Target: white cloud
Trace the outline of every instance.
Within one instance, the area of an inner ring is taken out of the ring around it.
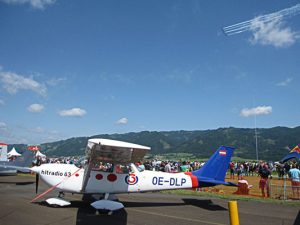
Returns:
[[[275,85],[279,86],[287,86],[292,82],[293,78],[286,78],[285,80],[280,82]]]
[[[4,123],[1,125],[2,123],[0,122],[0,136],[4,139],[6,143],[23,144],[36,144],[50,142],[64,139],[67,137],[63,135],[65,134],[55,131],[51,131],[44,128],[40,126],[33,127],[29,127],[22,125],[17,125],[13,126],[11,125],[9,126]],[[2,125],[4,127],[2,128],[1,128]]]
[[[272,113],[272,107],[270,106],[257,106],[259,107],[251,108],[245,108],[241,110],[240,115],[244,117],[247,117],[259,115],[266,115]]]
[[[6,3],[9,4],[14,4],[18,5],[25,4],[30,4],[32,8],[43,10],[47,5],[51,5],[55,3],[57,1],[55,0],[1,0],[1,1]]]
[[[0,99],[0,106],[3,105],[1,106],[5,105],[5,104],[4,100]]]
[[[299,33],[297,32],[293,32],[290,27],[284,27],[284,23],[282,21],[282,17],[269,21],[264,21],[259,18],[261,17],[256,17],[251,23],[250,31],[254,32],[253,33],[253,37],[249,40],[252,44],[271,45],[272,45],[278,48],[283,47],[287,47],[293,45],[299,38]]]
[[[12,135],[12,134],[9,128],[5,122],[1,122],[0,120],[0,137],[6,141],[4,142],[8,142],[8,143],[10,142],[10,138]]]
[[[32,105],[28,106],[27,110],[30,112],[35,113],[40,113],[44,108],[44,106],[40,104],[30,104]]]
[[[29,129],[29,131],[33,132],[34,133],[41,134],[45,133],[45,130],[41,127],[37,127]]]
[[[7,126],[5,122],[0,122],[0,129],[4,129],[3,130],[7,129]]]
[[[61,83],[67,80],[66,78],[55,78],[48,80],[47,83],[49,86],[56,86]]]
[[[46,96],[47,92],[47,90],[46,86],[36,81],[32,78],[28,78],[17,74],[12,72],[8,72],[0,70],[0,84],[1,82],[3,88],[10,94],[15,94],[20,90],[30,90],[39,94],[39,95]]]
[[[128,119],[125,117],[122,118],[117,121],[116,120],[116,124],[119,124],[124,125],[128,123]]]
[[[80,117],[84,116],[87,112],[83,109],[79,108],[71,108],[73,109],[61,110],[59,113],[60,116],[67,117]]]

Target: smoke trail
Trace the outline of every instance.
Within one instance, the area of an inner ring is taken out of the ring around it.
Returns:
[[[256,17],[256,18],[242,22],[232,25],[223,28],[223,32],[228,36],[238,34],[247,31],[251,30],[255,21],[259,21],[265,23],[266,23],[277,20],[284,17],[290,17],[296,15],[300,13],[300,4],[296,4],[295,6],[281,10],[277,12],[272,13]]]

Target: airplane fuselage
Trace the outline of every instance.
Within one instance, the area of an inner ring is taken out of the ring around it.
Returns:
[[[41,179],[50,186],[54,186],[60,183],[56,188],[64,192],[79,193],[119,193],[138,192],[162,190],[173,189],[193,188],[198,186],[198,182],[190,173],[170,173],[154,171],[144,171],[140,172],[136,170],[130,173],[118,173],[114,170],[113,172],[107,172],[96,170],[92,170],[87,184],[84,191],[82,190],[84,174],[84,170],[82,167],[81,169],[71,164],[43,164],[38,167]]]

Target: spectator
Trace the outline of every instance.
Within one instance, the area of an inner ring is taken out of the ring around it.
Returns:
[[[189,168],[190,169],[188,164],[187,164],[185,160],[180,167],[181,172],[189,172]]]
[[[230,178],[233,179],[234,179],[235,167],[235,165],[232,161],[230,164]]]
[[[292,190],[293,192],[293,197],[299,199],[300,195],[299,196],[300,192],[300,171],[297,167],[296,164],[293,164],[292,167],[293,168],[289,170],[289,175],[291,179]]]
[[[141,172],[145,170],[145,167],[143,163],[141,162],[143,161],[139,161],[137,165],[137,169]]]
[[[172,172],[171,169],[170,161],[169,163],[168,161],[164,168],[164,171],[170,173]]]
[[[261,189],[262,197],[266,197],[265,192],[265,188],[267,192],[267,197],[270,197],[269,188],[269,184],[268,180],[269,176],[271,176],[270,170],[268,168],[267,164],[265,164],[261,166],[258,172],[258,173],[260,176],[261,177],[259,183],[259,188]]]

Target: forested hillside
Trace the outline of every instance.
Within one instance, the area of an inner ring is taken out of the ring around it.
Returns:
[[[213,152],[217,148],[221,145],[235,146],[236,150],[234,156],[250,159],[256,159],[255,134],[254,129],[235,128],[230,127],[228,128],[220,128],[215,130],[191,131],[165,131],[167,132],[146,131],[134,133],[118,134],[109,134],[97,135],[90,137],[78,137],[50,143],[45,143],[41,145],[42,152],[50,156],[61,156],[84,155],[84,151],[89,138],[105,138],[131,142],[143,145],[150,146],[152,154],[179,153],[191,153],[198,157],[209,157]],[[288,153],[289,149],[300,143],[300,127],[293,128],[279,127],[264,129],[257,129],[258,137],[258,145],[259,159],[272,160],[280,160],[284,155]],[[26,145],[12,145],[10,148],[14,146],[21,152],[26,149]]]

